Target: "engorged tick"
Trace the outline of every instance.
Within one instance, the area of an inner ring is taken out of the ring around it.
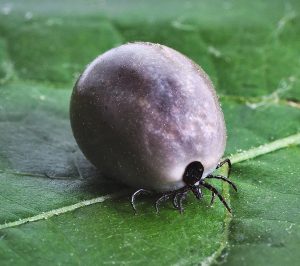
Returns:
[[[214,178],[227,182],[237,191],[236,187],[228,178],[232,166],[229,159],[220,162],[225,149],[226,141],[226,130],[223,115],[213,85],[204,71],[192,61],[180,53],[168,47],[157,44],[139,42],[126,44],[110,50],[97,58],[89,64],[76,83],[72,95],[70,107],[70,114],[71,124],[76,141],[84,154],[105,176],[117,179],[126,184],[139,189],[132,195],[131,204],[136,212],[135,199],[137,195],[155,192],[161,194],[155,204],[157,211],[160,203],[172,197],[174,207],[183,212],[183,201],[190,190],[198,200],[202,198],[202,187],[212,191],[212,203],[216,194],[230,213],[230,208],[223,197],[216,188],[204,180]],[[220,175],[212,175],[213,171],[227,162],[229,169],[227,177]]]

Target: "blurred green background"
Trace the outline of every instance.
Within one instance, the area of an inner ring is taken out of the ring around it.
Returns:
[[[0,1],[0,265],[211,265],[215,263],[225,265],[298,265],[300,258],[299,169],[300,147],[294,146],[234,165],[232,177],[239,187],[239,194],[229,193],[227,186],[221,186],[235,213],[231,218],[218,201],[213,208],[208,208],[209,193],[201,204],[189,196],[184,216],[179,215],[167,203],[158,216],[153,212],[152,199],[146,199],[139,204],[141,214],[133,216],[127,197],[77,209],[46,220],[5,228],[5,223],[36,215],[85,200],[125,189],[104,179],[84,158],[77,147],[71,133],[68,116],[69,97],[74,83],[85,66],[98,55],[111,48],[132,41],[145,41],[161,43],[182,52],[202,66],[212,80],[220,97],[228,131],[227,155],[232,154],[300,132],[300,1],[268,0],[264,1],[224,0],[186,1],[156,0],[108,1],[102,0],[16,1]]]

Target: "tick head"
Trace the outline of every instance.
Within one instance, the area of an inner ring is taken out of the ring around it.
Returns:
[[[187,166],[183,175],[183,180],[186,185],[193,186],[196,182],[200,181],[204,171],[204,167],[201,162],[197,161],[194,161],[187,165]]]

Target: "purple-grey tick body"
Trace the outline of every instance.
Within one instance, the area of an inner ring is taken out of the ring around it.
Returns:
[[[231,165],[228,159],[220,163],[226,144],[226,131],[223,114],[215,91],[209,78],[201,68],[188,58],[180,53],[168,47],[157,44],[139,42],[126,44],[108,51],[98,57],[89,64],[77,81],[72,94],[70,109],[71,124],[75,138],[80,148],[85,155],[105,176],[117,179],[126,184],[139,189],[132,197],[132,204],[135,210],[134,198],[139,194],[155,191],[162,194],[156,203],[157,209],[160,202],[173,196],[174,207],[182,211],[182,202],[188,191],[192,191],[198,199],[202,198],[201,188],[205,187],[212,191],[213,198],[217,195],[229,211],[231,210],[220,193],[212,186],[203,180],[207,178],[216,178],[228,182],[236,189],[235,185],[227,178],[219,175],[215,176],[210,173],[225,163]]]

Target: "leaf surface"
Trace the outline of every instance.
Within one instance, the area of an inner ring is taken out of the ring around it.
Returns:
[[[51,2],[28,0],[26,4],[16,1],[0,4],[0,175],[0,265],[98,265],[142,265],[209,265],[215,262],[230,265],[284,265],[296,265],[299,260],[300,227],[299,200],[299,136],[287,146],[283,139],[300,132],[300,60],[298,47],[300,34],[299,5],[298,1],[251,1],[171,1],[111,1],[107,4],[64,0],[55,5]],[[75,80],[88,62],[106,50],[122,43],[136,40],[158,42],[175,48],[199,63],[211,77],[220,96],[228,131],[227,157],[238,158],[237,153],[242,152],[252,160],[234,163],[232,177],[239,189],[238,193],[231,191],[227,185],[215,183],[231,204],[234,212],[232,218],[218,201],[209,209],[210,194],[206,192],[203,201],[198,202],[190,195],[186,202],[184,215],[177,214],[169,203],[164,204],[158,216],[153,209],[154,198],[141,198],[138,204],[139,215],[134,216],[130,205],[128,188],[104,177],[87,161],[78,149],[71,132],[68,113],[71,90]],[[262,156],[251,155],[251,148],[264,144],[271,146],[278,139],[284,149],[272,152],[258,148]]]

